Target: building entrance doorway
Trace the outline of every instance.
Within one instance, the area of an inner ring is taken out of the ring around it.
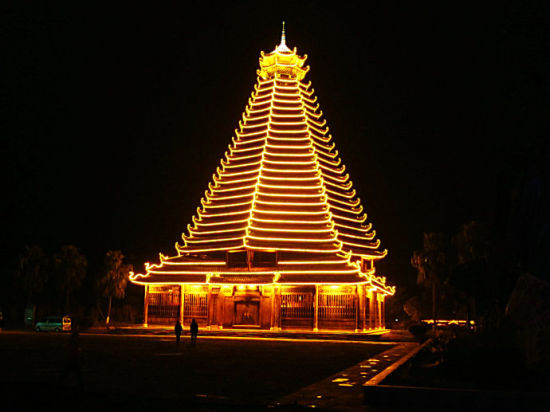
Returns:
[[[235,303],[235,324],[232,326],[260,326],[259,311],[259,301],[240,301]]]

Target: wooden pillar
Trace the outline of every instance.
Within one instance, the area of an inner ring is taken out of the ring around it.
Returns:
[[[211,307],[212,301],[212,289],[211,285],[208,285],[207,300],[207,329],[210,330],[211,328],[211,311],[214,309]]]
[[[222,329],[224,328],[225,316],[225,295],[225,287],[223,286],[222,285],[220,289],[221,299],[221,313],[219,325],[219,328]]]
[[[281,307],[281,287],[282,286],[278,285],[275,288],[275,320],[276,330],[280,331],[282,328]]]
[[[355,288],[355,295],[353,298],[355,305],[355,332],[359,332],[359,316],[361,312],[359,309],[360,309],[361,303],[361,299],[359,299],[359,291],[362,287],[364,285],[357,285]]]
[[[275,313],[275,289],[275,285],[272,285],[271,294],[271,311],[270,326],[270,330],[276,330],[276,329],[275,320],[276,322]]]
[[[380,303],[378,293],[376,296],[375,306],[376,308],[376,328],[380,328]]]
[[[318,331],[318,319],[319,299],[319,286],[315,284],[315,288],[314,307],[314,314],[313,331],[316,332]]]
[[[378,303],[379,313],[378,317],[379,323],[378,327],[381,328],[383,327],[382,318],[382,301],[380,300],[380,296],[378,296]]]
[[[217,309],[217,319],[218,327],[219,329],[223,329],[224,316],[223,307],[225,303],[224,287],[222,286],[221,285],[218,293],[217,306],[216,311]]]
[[[145,285],[144,302],[144,321],[143,326],[146,327],[148,326],[148,305],[149,289],[149,285]]]
[[[362,321],[362,331],[366,331],[367,327],[366,318],[366,308],[367,300],[366,285],[364,284],[361,286],[362,296],[360,296],[361,313]]]
[[[385,330],[386,328],[386,322],[385,318],[386,306],[386,300],[385,302],[386,295],[382,295],[381,306],[381,320],[382,326]]]
[[[375,306],[375,311],[376,315],[375,320],[375,328],[380,328],[380,309],[378,293],[376,294],[376,298],[374,302]]]
[[[375,320],[376,312],[375,310],[376,292],[372,291],[370,295],[369,302],[369,328],[374,330],[375,326]]]
[[[184,321],[184,304],[185,286],[182,284],[180,284],[180,304],[179,319],[181,324],[183,325]]]

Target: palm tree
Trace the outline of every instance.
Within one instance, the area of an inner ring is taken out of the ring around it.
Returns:
[[[479,287],[477,287],[479,283],[484,284],[482,277],[487,275],[487,262],[489,254],[489,246],[490,244],[486,228],[478,222],[473,221],[463,225],[458,233],[453,237],[452,242],[457,254],[457,266],[452,279],[453,286],[458,290],[463,297],[466,308],[468,329],[470,329],[471,319],[476,310],[476,297]]]
[[[132,264],[124,264],[124,254],[119,250],[111,250],[106,253],[103,270],[102,277],[98,280],[97,284],[103,296],[108,298],[108,306],[106,320],[106,325],[109,325],[112,303],[112,298],[120,299],[124,298],[129,274],[133,269]]]
[[[17,276],[24,292],[26,293],[26,302],[28,306],[32,303],[33,295],[40,292],[47,280],[48,276],[47,268],[48,264],[48,259],[41,247],[36,245],[34,246],[26,246],[24,251],[19,256],[19,264],[17,270]]]
[[[446,235],[442,233],[424,233],[423,246],[423,250],[419,251],[414,251],[411,260],[411,264],[418,271],[417,280],[417,284],[431,288],[432,294],[432,315],[434,330],[437,322],[437,312],[436,308],[437,296],[436,294],[437,288],[445,282],[450,272],[450,267],[449,242]]]
[[[80,289],[82,282],[85,277],[88,265],[86,257],[80,253],[77,247],[73,245],[64,245],[54,257],[55,265],[55,271],[58,283],[58,286],[65,296],[65,309],[68,313],[71,308],[71,298],[74,293]]]

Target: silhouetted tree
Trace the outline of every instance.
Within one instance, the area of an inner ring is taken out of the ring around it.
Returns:
[[[420,321],[421,311],[421,307],[420,300],[418,296],[413,296],[406,301],[403,306],[403,309],[407,315],[411,318],[412,321],[416,323]]]
[[[112,302],[112,298],[120,299],[124,298],[128,279],[129,273],[133,268],[131,264],[124,263],[124,254],[119,250],[113,250],[107,252],[105,257],[102,276],[97,283],[102,295],[108,299],[108,306],[106,320],[106,326],[110,322]]]
[[[85,256],[81,254],[76,246],[70,245],[64,245],[54,257],[56,278],[58,282],[58,286],[64,295],[65,297],[65,310],[68,312],[71,308],[71,296],[79,289],[86,274],[88,264]]]
[[[22,289],[26,296],[26,301],[27,305],[31,304],[35,294],[40,293],[48,278],[48,259],[41,247],[36,245],[34,246],[26,246],[24,251],[19,256],[19,264],[17,270],[17,278]]]
[[[449,251],[449,242],[447,236],[442,233],[424,233],[423,246],[423,250],[419,251],[414,251],[411,260],[411,264],[418,271],[417,279],[417,283],[431,289],[432,293],[432,317],[435,327],[437,320],[436,302],[437,302],[436,292],[439,286],[446,282],[449,276],[451,259]]]
[[[487,278],[487,262],[489,255],[489,249],[490,245],[488,233],[485,227],[479,222],[472,221],[463,225],[458,233],[453,237],[452,241],[457,257],[457,264],[455,269],[451,278],[451,283],[453,287],[461,296],[466,305],[468,328],[470,325],[472,316],[476,311],[476,299]]]

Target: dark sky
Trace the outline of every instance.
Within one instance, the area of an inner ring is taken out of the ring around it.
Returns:
[[[78,245],[90,260],[101,259],[107,249],[122,249],[138,267],[161,252],[169,255],[189,222],[231,138],[255,82],[260,50],[271,51],[279,40],[282,19],[287,21],[287,43],[309,56],[311,80],[340,154],[381,240],[390,253],[380,270],[397,286],[415,279],[408,261],[413,250],[421,247],[422,231],[456,232],[462,223],[476,219],[492,224],[496,204],[497,177],[521,155],[547,139],[549,10],[543,3],[533,7],[518,2],[500,2],[497,7],[451,2],[411,2],[403,7],[334,2],[327,8],[313,1],[279,2],[209,2],[193,9],[182,2],[144,7],[137,3],[74,2],[49,7],[41,3],[4,7],[2,15],[4,114],[7,120],[2,132],[7,182],[3,204],[5,251],[11,259],[27,244],[41,244],[49,253],[66,243]]]

